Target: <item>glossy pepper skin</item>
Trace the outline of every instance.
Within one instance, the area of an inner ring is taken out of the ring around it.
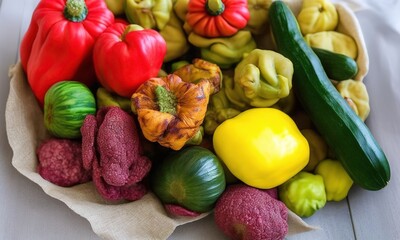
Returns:
[[[340,161],[335,160],[331,159],[325,159],[318,164],[315,170],[315,173],[323,177],[325,187],[326,197],[328,201],[340,201],[346,198],[350,189],[353,184],[352,180],[343,167]]]
[[[300,171],[307,165],[309,158],[309,146],[307,141],[300,132],[292,119],[286,114],[279,110],[272,108],[253,108],[243,111],[238,115],[221,123],[215,130],[213,137],[213,146],[216,153],[225,164],[232,174],[245,183],[251,186],[263,189],[273,188],[283,183],[292,177]]]
[[[22,40],[20,50],[21,62],[32,90],[40,105],[43,107],[44,96],[46,92],[54,83],[65,80],[73,80],[83,82],[90,87],[96,80],[95,72],[93,67],[92,54],[94,43],[97,38],[114,20],[114,15],[107,8],[104,1],[90,0],[85,1],[81,0],[42,0],[38,4],[33,14],[29,27]]]
[[[157,75],[161,68],[166,51],[166,44],[163,38],[157,31],[150,29],[145,29],[138,25],[132,24],[128,24],[121,22],[115,22],[101,34],[95,44],[93,55],[93,59],[97,77],[102,86],[108,90],[121,96],[130,98],[137,88],[146,80]]]
[[[315,212],[324,207],[326,203],[326,198],[325,187],[323,178],[319,175],[310,173],[308,172],[302,171],[297,174],[281,185],[278,188],[279,199],[284,202],[286,206],[300,217],[308,217],[312,216]]]
[[[247,0],[190,0],[187,8],[186,21],[193,31],[194,32],[202,36],[211,38],[216,37],[225,37],[234,35],[239,30],[245,27],[250,17],[250,14],[247,5]]]

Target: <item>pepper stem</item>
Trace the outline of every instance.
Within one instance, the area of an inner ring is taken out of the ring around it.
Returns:
[[[86,17],[88,13],[88,10],[86,4],[84,0],[67,0],[66,3],[64,10],[64,17],[73,22],[82,22]]]
[[[223,13],[225,9],[225,6],[222,0],[207,0],[206,3],[206,9],[209,14],[215,16],[219,15]]]
[[[155,94],[157,99],[157,103],[159,107],[160,112],[163,112],[168,113],[172,115],[176,115],[176,112],[177,100],[175,95],[164,87],[159,85],[155,89]]]

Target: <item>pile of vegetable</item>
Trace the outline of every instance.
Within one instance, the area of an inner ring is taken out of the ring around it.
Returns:
[[[42,177],[59,186],[68,187],[91,181],[105,202],[115,203],[139,200],[150,191],[158,197],[168,215],[191,217],[214,210],[216,223],[226,235],[234,239],[283,239],[288,231],[287,214],[289,209],[301,217],[310,217],[329,201],[342,201],[354,184],[369,190],[379,190],[386,186],[390,178],[390,167],[384,153],[364,122],[370,111],[367,89],[362,81],[354,79],[358,71],[357,59],[359,50],[353,38],[336,30],[340,19],[334,4],[327,0],[305,0],[296,16],[284,1],[231,0],[163,0],[158,1],[116,0],[41,0],[33,14],[31,22],[21,44],[21,62],[31,88],[43,112],[45,125],[50,137],[37,146],[38,172]]]

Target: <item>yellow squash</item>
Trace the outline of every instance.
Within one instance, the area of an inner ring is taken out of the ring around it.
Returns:
[[[343,167],[340,161],[329,159],[325,159],[318,164],[315,170],[315,174],[322,176],[325,186],[326,197],[328,201],[340,201],[347,197],[349,191],[353,184],[353,181],[347,173]]]
[[[281,111],[273,108],[253,108],[243,112],[232,118],[225,121],[216,128],[213,137],[213,145],[216,153],[225,164],[232,174],[245,183],[251,186],[264,189],[273,188],[285,182],[303,169],[308,164],[310,151],[308,143],[306,139],[301,133],[294,122],[288,115]]]
[[[329,0],[303,0],[302,7],[298,15],[297,16],[297,20],[301,31],[303,35],[324,31],[331,31],[335,29],[338,23],[339,17],[335,5]]]

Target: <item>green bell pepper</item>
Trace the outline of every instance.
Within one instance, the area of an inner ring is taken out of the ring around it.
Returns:
[[[353,184],[353,181],[347,173],[343,167],[340,161],[329,159],[325,159],[318,164],[315,170],[315,174],[321,175],[324,181],[326,194],[328,201],[340,201],[347,197],[348,193],[350,189]]]
[[[162,30],[167,24],[170,18],[172,7],[172,0],[126,0],[125,13],[128,21],[133,24],[137,24],[141,26],[146,29],[151,29]]]
[[[303,171],[301,171],[293,177],[278,187],[278,191],[280,200],[285,203],[286,206],[300,217],[308,217],[314,214],[318,210],[325,206],[327,200],[326,197],[324,181],[322,176]]]
[[[228,99],[236,105],[242,107],[269,107],[278,102],[281,98],[285,98],[289,95],[292,85],[293,65],[291,61],[280,54],[274,51],[258,49],[254,49],[245,57],[238,64],[235,69],[234,78],[233,82],[229,82],[223,83],[227,86],[226,91]]]
[[[220,68],[224,69],[228,68],[242,60],[244,54],[248,53],[256,48],[256,43],[250,31],[241,30],[237,32],[237,33],[230,37],[206,38],[191,32],[188,38],[189,42],[196,47],[200,48],[201,58],[219,65]]]

